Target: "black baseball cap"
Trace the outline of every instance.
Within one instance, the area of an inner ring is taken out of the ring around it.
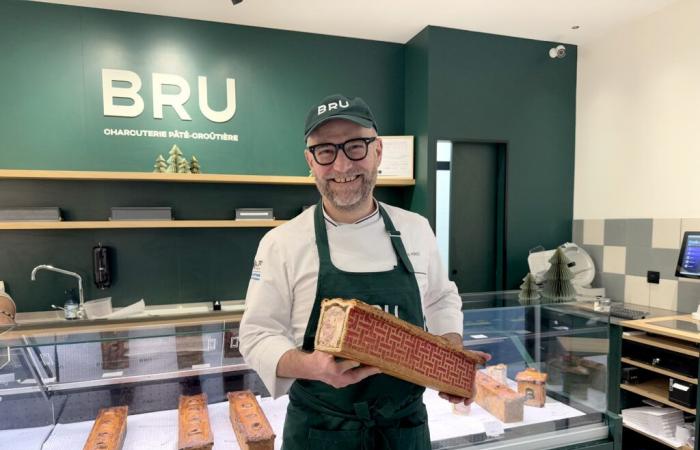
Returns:
[[[305,123],[305,139],[320,125],[330,120],[337,119],[342,119],[351,121],[365,128],[377,128],[376,122],[372,113],[368,105],[362,98],[358,97],[351,99],[340,94],[335,94],[326,97],[317,104],[308,112]]]

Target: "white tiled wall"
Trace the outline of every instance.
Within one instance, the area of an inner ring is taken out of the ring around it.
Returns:
[[[677,305],[678,281],[661,279],[659,284],[648,284],[649,290],[649,304],[654,307],[676,311]]]
[[[604,241],[604,220],[586,220],[583,231],[583,244],[590,245],[603,245]]]
[[[680,248],[681,236],[678,231],[681,230],[681,219],[653,219],[652,246],[654,248],[661,248],[676,249]]]
[[[650,288],[645,277],[626,275],[625,278],[625,289],[624,298],[625,302],[646,306],[650,306]]]
[[[679,240],[682,239],[683,235],[686,231],[696,231],[700,230],[700,218],[695,218],[691,219],[681,219],[681,227],[679,235]]]
[[[603,271],[607,273],[625,274],[626,260],[626,247],[620,246],[604,246],[604,256]]]
[[[700,231],[700,218],[684,218],[674,219],[665,218],[661,219],[596,219],[575,221],[573,241],[582,245],[592,256],[596,265],[597,275],[593,287],[606,287],[609,296],[615,300],[623,300],[628,303],[683,312],[694,311],[700,302],[700,280],[674,277],[675,267],[674,253],[679,251],[684,231]],[[646,278],[646,270],[660,271],[661,277],[659,284],[649,283]]]

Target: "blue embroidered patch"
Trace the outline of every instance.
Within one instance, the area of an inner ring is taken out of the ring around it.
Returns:
[[[251,280],[259,281],[261,278],[261,269],[263,261],[261,260],[255,260],[253,266],[253,270],[251,276]]]

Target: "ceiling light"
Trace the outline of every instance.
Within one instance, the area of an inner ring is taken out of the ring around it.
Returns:
[[[239,4],[244,0],[231,0],[233,5],[234,5],[234,6]]]

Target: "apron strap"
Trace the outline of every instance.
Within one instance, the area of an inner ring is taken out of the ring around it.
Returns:
[[[383,445],[379,448],[391,449],[391,444],[381,427],[376,427],[376,422],[372,417],[367,402],[358,402],[353,405],[356,414],[362,423],[361,434],[361,440],[362,450],[371,450],[375,448],[374,441],[376,436],[380,438]],[[377,411],[381,414],[381,409]]]
[[[325,224],[325,219],[323,211],[322,200],[320,200],[316,206],[314,214],[314,219],[316,243],[319,255],[320,267],[326,267],[331,265],[331,260],[327,232]]]
[[[386,230],[390,238],[393,247],[407,271],[410,273],[414,273],[413,267],[407,254],[401,238],[401,233],[395,229],[394,225],[385,209],[377,202],[379,210],[384,222]]]
[[[374,408],[371,408],[367,402],[363,402],[353,403],[353,413],[341,411],[336,406],[322,400],[317,396],[308,391],[305,387],[298,383],[294,383],[289,393],[290,399],[299,400],[303,404],[312,406],[313,410],[319,413],[345,419],[370,423],[374,426],[374,422],[379,418],[392,420],[401,419],[415,413],[422,403],[422,392],[412,400],[408,401],[404,406],[399,407],[388,398],[379,399]]]
[[[319,270],[318,277],[321,278],[322,272],[333,266],[331,261],[327,233],[325,223],[325,218],[323,213],[322,200],[320,200],[316,206],[314,213],[314,224],[316,243],[319,259]],[[313,351],[314,347],[315,331],[318,325],[320,314],[320,308],[321,298],[317,296],[313,305],[302,343],[302,349],[306,351]],[[308,332],[313,329],[313,333]]]
[[[295,402],[299,400],[319,414],[332,416],[351,421],[358,421],[361,425],[360,431],[361,435],[362,450],[371,450],[375,447],[374,442],[375,436],[381,440],[385,449],[391,448],[390,442],[382,427],[377,425],[377,419],[394,420],[399,420],[415,413],[422,404],[422,394],[399,409],[388,397],[377,401],[382,405],[374,409],[374,413],[366,401],[357,402],[353,404],[354,414],[341,411],[309,392],[298,383],[294,383],[289,393],[291,401]]]

